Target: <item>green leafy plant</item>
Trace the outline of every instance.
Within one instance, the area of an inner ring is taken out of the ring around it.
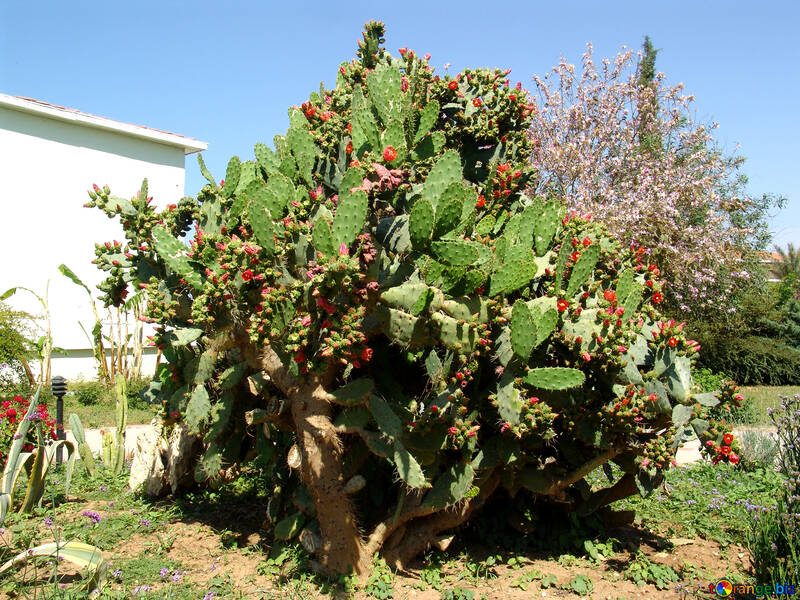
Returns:
[[[74,445],[66,440],[59,440],[46,443],[42,423],[47,417],[40,412],[38,402],[39,390],[29,403],[27,413],[20,419],[7,455],[6,465],[0,480],[0,526],[4,521],[7,514],[13,507],[13,498],[17,482],[23,470],[27,472],[27,484],[25,496],[18,511],[29,513],[37,506],[41,504],[44,495],[48,472],[54,461],[56,450],[60,447],[66,448],[68,457],[65,475],[65,493],[68,493],[76,456]],[[36,447],[26,451],[26,439],[32,423],[34,427]]]
[[[779,446],[776,438],[771,434],[758,431],[746,431],[741,434],[740,439],[741,450],[740,453],[740,464],[742,468],[747,471],[754,471],[757,469],[774,469],[779,453]]]
[[[366,581],[364,587],[365,593],[374,598],[381,600],[389,599],[394,597],[394,576],[386,563],[381,559],[377,559],[374,563],[372,571]]]
[[[643,552],[637,551],[632,559],[627,566],[624,572],[625,578],[630,580],[640,587],[648,583],[655,585],[657,589],[663,590],[669,588],[673,583],[678,582],[680,578],[673,568],[651,561]]]
[[[122,221],[125,243],[97,245],[96,264],[106,272],[103,302],[119,306],[131,285],[148,293],[146,318],[157,326],[154,339],[164,358],[146,395],[162,404],[161,418],[167,429],[180,422],[203,439],[194,480],[213,489],[237,477],[245,460],[256,458],[270,474],[268,515],[275,540],[298,540],[327,572],[369,577],[376,552],[396,569],[471,517],[499,489],[537,506],[570,505],[584,517],[618,499],[657,488],[679,444],[715,426],[705,418],[707,409],[733,400],[729,393],[693,395],[691,370],[697,347],[680,325],[659,315],[664,283],[641,248],[622,247],[590,218],[566,212],[557,199],[530,198],[525,189],[538,177],[530,162],[533,145],[527,133],[534,107],[526,90],[510,86],[506,70],[468,69],[454,77],[433,75],[425,58],[405,50],[395,58],[382,48],[384,25],[368,23],[355,61],[341,64],[334,89],[322,88],[290,113],[288,133],[274,139],[274,149],[257,143],[251,161],[233,157],[220,183],[200,164],[208,183],[199,194],[159,212],[149,201],[146,180],[137,197],[127,200],[95,186],[89,204]],[[611,462],[622,468],[618,479],[587,495],[585,476]],[[180,238],[193,227],[196,233],[188,247]]]
[[[116,428],[114,433],[105,432],[102,444],[102,456],[105,467],[115,473],[120,473],[124,464],[125,454],[125,444],[127,424],[128,404],[127,385],[125,377],[120,373],[115,376]]]
[[[786,478],[786,484],[778,495],[776,505],[761,512],[758,519],[752,521],[746,542],[754,572],[761,581],[784,581],[794,584],[800,583],[800,443],[800,394],[793,397],[782,397],[780,409],[768,411],[776,429],[779,448],[778,462],[780,470]]]
[[[441,592],[441,600],[474,600],[475,596],[475,591],[459,587],[456,587],[451,589],[445,590]]]
[[[569,582],[559,587],[562,589],[570,591],[582,597],[587,596],[591,593],[594,588],[594,584],[592,580],[588,575],[579,574],[572,577]]]

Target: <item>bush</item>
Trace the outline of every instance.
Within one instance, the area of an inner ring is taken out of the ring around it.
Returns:
[[[747,539],[747,544],[755,577],[759,581],[787,582],[795,585],[800,584],[800,444],[800,395],[796,395],[792,398],[782,397],[781,409],[768,411],[777,430],[777,436],[779,447],[779,464],[782,474],[786,477],[787,483],[777,500],[776,506],[766,512],[753,523]]]
[[[89,406],[107,402],[112,394],[113,390],[109,385],[103,382],[94,380],[96,381],[77,381],[69,383],[70,392],[72,391],[78,403]]]
[[[29,379],[27,369],[27,361],[35,357],[34,344],[31,339],[34,334],[35,323],[33,317],[23,312],[13,310],[6,304],[0,301],[0,395],[26,395],[29,387]]]
[[[776,465],[776,461],[779,451],[779,447],[777,441],[773,435],[756,431],[744,431],[740,437],[740,464],[743,469],[747,471],[754,471],[760,468],[769,469],[774,469]]]
[[[713,371],[723,372],[742,385],[800,385],[800,352],[772,339],[748,335],[741,337],[709,334],[696,336],[702,347],[699,360],[701,365]]]
[[[704,392],[711,392],[720,389],[723,381],[727,378],[725,374],[715,372],[708,368],[698,368],[693,373],[693,382]]]
[[[738,404],[721,404],[710,409],[709,415],[716,420],[723,420],[732,424],[754,424],[758,422],[758,414],[754,403],[747,397]],[[721,389],[725,385],[728,378],[722,373],[717,373],[707,368],[700,368],[693,371],[693,380],[698,389],[706,393]]]
[[[658,272],[648,267],[646,250],[621,246],[588,216],[568,214],[556,199],[530,198],[525,189],[537,176],[530,163],[532,143],[527,134],[533,107],[524,89],[509,85],[506,71],[479,69],[444,78],[432,75],[426,60],[403,48],[398,59],[381,49],[383,25],[369,23],[355,61],[340,65],[336,89],[322,89],[291,111],[288,135],[276,137],[274,150],[257,143],[254,160],[231,159],[219,185],[200,162],[208,183],[198,195],[158,212],[148,197],[146,181],[137,197],[126,201],[96,186],[89,204],[122,221],[126,242],[97,245],[96,262],[108,275],[100,287],[108,304],[122,303],[130,284],[148,291],[147,318],[158,325],[155,339],[165,358],[146,393],[161,400],[163,422],[203,436],[194,476],[197,482],[214,488],[237,476],[243,462],[258,457],[267,467],[274,490],[267,510],[275,540],[298,539],[327,572],[368,574],[376,552],[393,568],[406,564],[441,534],[462,524],[501,488],[536,510],[553,503],[587,517],[614,500],[656,488],[682,440],[701,434],[718,461],[737,461],[727,428],[705,420],[707,406],[734,401],[735,387],[696,397],[698,404],[688,404],[695,347],[678,324],[657,312],[664,296]],[[588,495],[585,477],[612,460],[623,471],[613,486]],[[197,233],[187,249],[180,237],[193,226]]]

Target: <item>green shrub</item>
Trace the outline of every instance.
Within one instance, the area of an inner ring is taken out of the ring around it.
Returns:
[[[772,435],[763,433],[756,431],[745,431],[739,436],[740,446],[740,464],[741,468],[747,471],[754,471],[759,468],[774,468],[779,450],[778,444],[776,440]]]
[[[100,381],[77,381],[69,384],[70,391],[72,391],[76,399],[80,404],[90,406],[108,401],[111,391],[108,385]]]
[[[747,538],[746,544],[751,556],[751,563],[756,579],[761,581],[787,582],[795,585],[800,583],[800,449],[797,442],[800,438],[800,394],[793,397],[782,397],[781,408],[768,411],[776,428],[779,450],[779,466],[782,473],[786,478],[786,483],[778,497],[776,506],[766,510],[754,519]]]
[[[700,368],[695,371],[693,375],[693,382],[704,392],[709,392],[720,389],[723,380],[727,379],[727,376],[723,373],[717,373],[708,368]]]
[[[741,385],[800,385],[800,352],[780,342],[767,338],[755,336],[728,336],[708,333],[697,338],[702,346],[699,362],[701,366],[716,372],[724,372]]]
[[[604,505],[607,488],[587,495],[586,475],[613,460],[622,471],[612,493],[615,499],[658,487],[679,443],[698,434],[720,453],[714,460],[734,460],[726,428],[707,421],[705,407],[734,400],[735,388],[688,403],[696,348],[677,322],[661,318],[662,282],[645,249],[622,246],[588,215],[568,214],[558,199],[531,198],[525,188],[536,179],[528,130],[534,107],[526,91],[510,86],[508,71],[479,69],[439,78],[410,50],[394,58],[382,48],[384,26],[369,22],[354,62],[340,64],[335,89],[322,89],[291,111],[288,135],[275,137],[275,150],[257,143],[254,161],[233,157],[219,185],[200,161],[209,185],[160,213],[149,201],[146,180],[138,196],[128,201],[96,186],[88,204],[122,221],[125,241],[96,245],[96,264],[108,274],[101,286],[106,304],[120,305],[131,285],[148,293],[147,320],[157,324],[154,340],[164,356],[147,395],[160,399],[164,424],[180,421],[204,438],[193,479],[214,488],[238,474],[242,462],[258,456],[269,462],[274,492],[267,511],[276,541],[298,540],[327,572],[367,574],[377,552],[393,569],[406,564],[440,535],[462,524],[491,497],[508,491],[537,507],[566,504],[584,519]],[[181,237],[192,227],[198,232],[187,248]]]

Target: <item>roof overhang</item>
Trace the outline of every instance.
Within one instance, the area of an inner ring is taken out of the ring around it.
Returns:
[[[9,95],[0,93],[0,107],[41,116],[47,118],[74,123],[88,127],[109,131],[174,147],[182,148],[185,155],[207,150],[208,144],[204,142],[177,134],[154,129],[144,126],[130,124],[55,105],[32,99]]]

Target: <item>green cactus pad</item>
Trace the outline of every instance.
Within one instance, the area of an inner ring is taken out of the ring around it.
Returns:
[[[513,306],[511,322],[511,341],[513,350],[523,361],[527,362],[537,339],[537,328],[532,314],[526,303],[522,300],[517,300]]]
[[[363,229],[365,224],[368,206],[368,199],[365,192],[358,190],[352,193],[346,192],[340,195],[338,205],[333,221],[332,230],[334,245],[337,249],[342,244],[349,246]]]
[[[505,373],[498,383],[497,388],[497,407],[501,420],[512,425],[517,425],[520,421],[520,416],[522,407],[522,403],[519,390],[514,385],[514,379],[513,375],[509,373]]]
[[[186,255],[187,247],[179,240],[174,237],[162,227],[156,226],[153,230],[153,237],[155,241],[155,250],[168,266],[194,288],[198,290],[202,288],[202,280],[199,274],[192,267]]]
[[[299,534],[307,519],[305,515],[301,512],[297,512],[285,518],[276,524],[274,531],[275,538],[286,541],[292,539]]]
[[[475,473],[470,463],[456,463],[436,479],[431,490],[425,496],[422,506],[440,510],[456,503],[463,499],[471,488]]]
[[[241,172],[241,162],[238,156],[234,156],[230,160],[227,166],[225,181],[222,190],[224,197],[229,198],[232,196],[238,185]]]
[[[581,371],[577,369],[558,367],[548,367],[531,369],[524,378],[527,383],[536,388],[548,390],[562,390],[579,387],[585,382],[585,374]]]
[[[281,173],[274,173],[270,177],[266,185],[266,197],[267,207],[273,220],[277,220],[281,218],[286,207],[289,202],[294,199],[296,191],[293,183],[288,177]]]
[[[595,243],[585,248],[574,265],[572,271],[566,291],[566,297],[571,298],[582,286],[588,282],[599,259],[600,255],[600,244]]]
[[[625,311],[624,314],[626,318],[630,318],[638,309],[641,303],[643,295],[643,286],[635,281],[631,287],[631,289],[624,302],[623,307]]]
[[[498,270],[491,277],[490,290],[489,295],[493,297],[502,294],[508,294],[526,285],[536,276],[537,268],[535,263],[518,260],[514,260],[502,264]]]
[[[346,407],[336,418],[334,422],[335,427],[350,431],[356,429],[362,429],[366,427],[372,415],[372,413],[363,405]]]
[[[446,142],[446,137],[444,133],[440,131],[433,131],[430,136],[424,137],[411,154],[411,159],[417,161],[427,160],[440,153]]]
[[[274,253],[275,247],[275,232],[268,204],[266,200],[266,195],[254,197],[247,207],[248,217],[256,239],[261,246],[270,254]],[[253,182],[255,188],[266,192],[266,187],[260,182]]]
[[[389,288],[381,293],[381,301],[388,306],[405,310],[417,315],[425,309],[429,307],[436,297],[436,292],[424,283],[406,283],[399,286]],[[418,305],[422,302],[422,306]]]
[[[395,442],[394,455],[393,455],[395,466],[400,476],[409,487],[417,489],[428,487],[429,485],[425,478],[423,471],[415,457],[399,442]]]
[[[402,98],[401,89],[401,71],[395,67],[383,67],[373,71],[368,72],[366,78],[371,103],[376,109],[381,120],[385,126],[393,121],[402,122],[402,106],[399,99]]]
[[[208,392],[204,385],[198,385],[194,389],[186,409],[185,420],[190,429],[191,433],[199,433],[201,423],[207,419],[211,410],[211,406]]]
[[[560,204],[557,200],[552,200],[543,204],[539,215],[533,229],[534,244],[537,255],[542,256],[547,252],[554,237],[557,232],[560,219]]]
[[[449,150],[444,153],[431,170],[425,181],[423,192],[423,198],[429,201],[435,211],[438,205],[439,199],[447,188],[454,183],[462,183],[462,175],[461,160],[459,154],[453,150]]]
[[[336,249],[332,233],[331,227],[328,222],[323,218],[316,220],[312,234],[312,242],[316,250],[329,257],[336,255]]]
[[[197,155],[198,163],[201,173],[204,177],[211,185],[216,187],[216,182],[208,170],[203,159],[202,154],[198,153]]]
[[[629,268],[624,270],[619,274],[616,289],[616,293],[618,302],[624,304],[624,303],[633,289],[634,277],[635,273],[633,269]]]
[[[256,144],[255,143],[254,152],[259,165],[268,176],[278,171],[280,164],[280,159],[269,147],[260,142]]]
[[[346,406],[352,406],[364,403],[370,396],[374,388],[374,380],[367,378],[356,379],[348,383],[331,393],[332,399],[339,404]]]
[[[479,221],[475,228],[475,232],[480,235],[485,235],[489,234],[492,230],[496,222],[494,215],[489,214]]]
[[[403,432],[403,424],[385,400],[382,399],[375,395],[371,395],[368,404],[373,417],[377,423],[379,431],[384,435],[394,439],[399,439]]]
[[[533,348],[535,348],[548,339],[555,329],[558,322],[558,311],[554,308],[549,308],[542,311],[539,306],[533,305],[531,311],[536,327],[536,337]]]
[[[436,211],[435,225],[433,231],[433,238],[436,239],[456,228],[461,220],[464,204],[464,189],[461,183],[453,183],[445,190],[440,199]]]
[[[444,241],[435,241],[431,243],[431,248],[435,256],[441,261],[452,266],[468,266],[477,261],[479,254],[476,243],[459,240],[448,240]]]
[[[426,136],[438,118],[440,109],[438,102],[434,100],[425,105],[420,114],[420,118],[419,125],[413,139],[413,144],[416,145]]]
[[[409,346],[422,344],[429,340],[429,336],[425,326],[424,321],[406,312],[391,308],[383,307],[378,307],[378,313],[384,333],[394,342],[402,346]]]
[[[424,198],[421,198],[416,201],[411,210],[408,224],[410,237],[413,248],[418,250],[426,248],[429,245],[434,223],[434,210],[430,202]]]
[[[381,147],[385,148],[390,145],[397,153],[396,158],[387,165],[391,166],[399,165],[405,160],[407,153],[404,130],[402,122],[393,120],[389,122],[381,137]]]
[[[307,129],[301,128],[290,128],[287,134],[287,144],[295,159],[300,174],[304,181],[309,185],[313,184],[312,177],[312,173],[317,153],[317,149],[312,136]]]
[[[572,252],[572,248],[566,239],[561,245],[556,261],[555,280],[555,288],[557,292],[560,292],[563,288],[562,284],[568,260]]]
[[[478,341],[479,336],[473,327],[467,324],[440,313],[432,313],[431,320],[438,329],[438,338],[446,347],[456,350],[468,352],[474,349]]]

